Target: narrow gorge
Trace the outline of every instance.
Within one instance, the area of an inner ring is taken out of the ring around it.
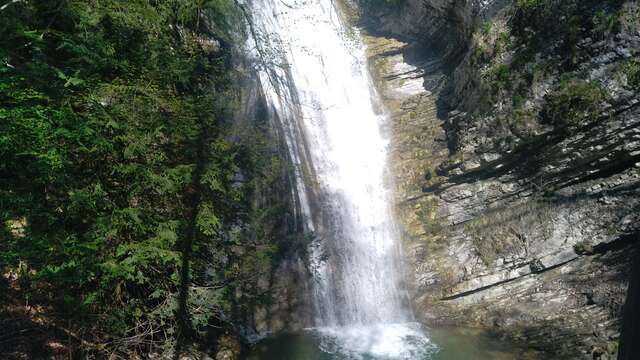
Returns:
[[[613,358],[617,352],[623,307],[638,237],[638,190],[639,186],[638,96],[639,8],[635,2],[518,2],[405,1],[392,3],[372,2],[343,5],[350,19],[363,29],[369,67],[384,107],[389,114],[390,156],[388,163],[395,191],[396,210],[404,232],[405,261],[408,265],[412,300],[420,320],[429,325],[476,326],[556,358]]]
[[[28,0],[0,4],[0,311],[0,358],[15,359],[423,360],[581,359],[624,360],[640,358],[638,342],[640,199],[640,4],[634,0],[143,0],[132,1]]]

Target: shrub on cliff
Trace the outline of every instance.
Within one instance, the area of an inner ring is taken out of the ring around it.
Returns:
[[[632,89],[636,90],[640,90],[640,63],[636,60],[631,60],[620,65],[617,70],[617,74],[619,77],[624,76],[627,86]]]
[[[547,104],[544,114],[545,119],[556,126],[562,128],[566,128],[575,127],[587,124],[597,120],[600,114],[603,102],[605,101],[605,93],[601,87],[595,82],[588,82],[583,80],[571,79],[562,81],[556,91],[547,96]]]
[[[578,40],[587,36],[598,37],[606,36],[618,23],[618,11],[626,1],[622,0],[518,0],[515,5],[510,23],[513,34],[527,49],[525,57],[532,53],[559,50],[569,66],[575,63],[576,53],[580,50],[576,47]],[[558,44],[557,48],[549,44]]]

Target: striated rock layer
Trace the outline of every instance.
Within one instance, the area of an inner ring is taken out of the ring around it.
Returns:
[[[474,324],[564,358],[615,358],[623,308],[640,226],[640,79],[637,60],[640,50],[640,11],[635,1],[538,2],[536,6],[510,1],[407,0],[391,7],[364,5],[361,21],[368,32],[370,67],[392,116],[391,169],[397,191],[397,215],[404,225],[416,313],[428,324]]]

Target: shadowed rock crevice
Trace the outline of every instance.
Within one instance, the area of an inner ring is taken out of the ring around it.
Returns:
[[[637,340],[640,333],[640,260],[637,256],[633,263],[633,268],[624,306],[624,315],[622,323],[620,343],[620,350],[618,356],[618,360],[631,360],[640,357],[640,344]]]

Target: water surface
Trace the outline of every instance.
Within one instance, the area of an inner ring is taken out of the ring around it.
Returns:
[[[517,360],[540,360],[544,358],[541,354],[533,350],[521,348],[502,340],[493,337],[486,333],[476,329],[460,328],[437,328],[435,329],[419,329],[430,339],[429,343],[423,345],[422,353],[414,355],[402,352],[402,347],[386,349],[383,354],[375,354],[375,341],[370,340],[375,337],[368,334],[359,338],[351,338],[350,349],[335,345],[331,338],[321,331],[311,330],[301,333],[282,335],[258,343],[249,355],[246,360]],[[387,334],[386,346],[393,345],[393,331]],[[344,339],[351,337],[347,334],[341,334],[339,343],[344,343]],[[419,336],[418,341],[425,338]],[[406,339],[400,342],[405,343]]]

